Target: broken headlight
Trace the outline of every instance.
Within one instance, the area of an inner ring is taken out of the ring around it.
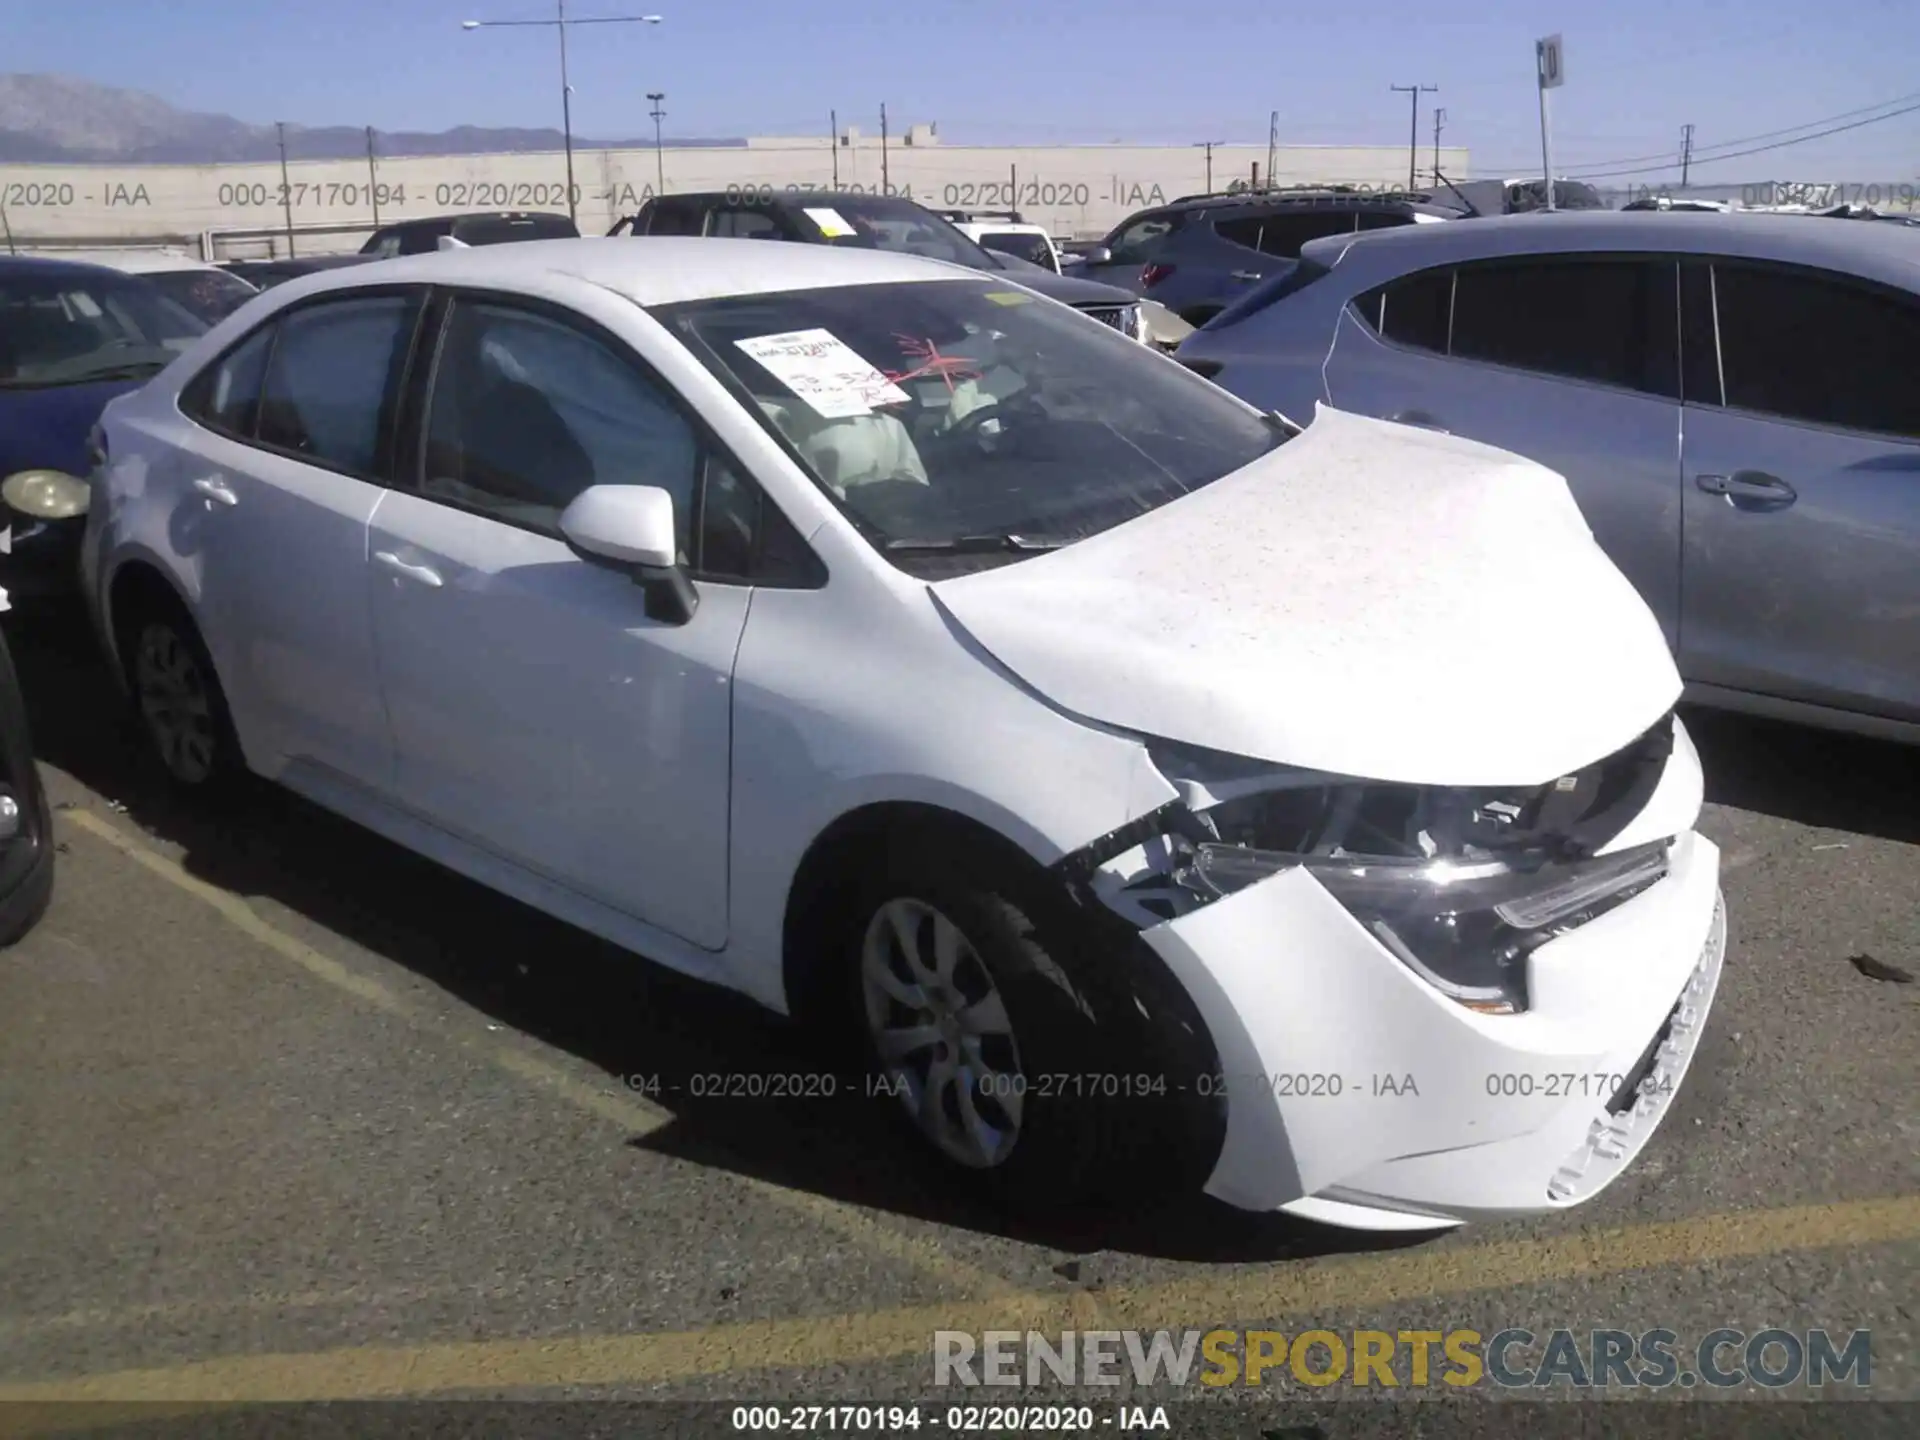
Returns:
[[[1412,861],[1355,856],[1307,856],[1218,843],[1199,843],[1187,873],[1188,882],[1222,896],[1284,869],[1305,867],[1379,943],[1445,995],[1472,1009],[1513,1014],[1526,1008],[1524,977],[1526,956],[1538,946],[1640,892],[1667,873],[1669,845],[1664,841],[1612,855],[1526,871],[1499,860],[1468,863],[1445,860]]]
[[[1670,751],[1671,723],[1666,721],[1617,755],[1539,788],[1469,789],[1375,783],[1268,765],[1181,747],[1155,746],[1154,763],[1178,790],[1198,825],[1175,859],[1173,879],[1202,902],[1222,897],[1284,870],[1304,867],[1382,945],[1449,998],[1478,1011],[1508,1014],[1526,1009],[1525,966],[1529,952],[1638,894],[1667,874],[1670,842],[1665,840],[1604,856],[1594,854],[1643,807]]]

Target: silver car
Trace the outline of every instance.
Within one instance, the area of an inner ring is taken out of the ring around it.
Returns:
[[[1307,424],[1317,404],[1456,433],[1515,451],[1563,473],[1599,542],[1656,611],[1694,699],[1706,704],[1920,742],[1920,236],[1901,226],[1835,224],[1789,216],[1593,212],[1525,215],[1333,238],[1306,246],[1298,270],[1250,294],[1183,344],[1178,358],[1243,398]],[[1513,594],[1516,607],[1551,603],[1551,595]]]

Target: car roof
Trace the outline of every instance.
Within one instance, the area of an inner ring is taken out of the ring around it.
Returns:
[[[315,294],[367,284],[400,282],[512,286],[542,276],[561,275],[587,281],[648,307],[692,300],[836,286],[982,278],[981,273],[942,261],[872,249],[706,237],[584,237],[508,243],[388,259],[304,279],[299,294]]]
[[[1920,290],[1920,245],[1898,227],[1823,223],[1822,217],[1760,214],[1671,211],[1574,211],[1478,218],[1469,224],[1425,225],[1322,238],[1302,246],[1302,259],[1329,265],[1346,255],[1365,256],[1370,266],[1413,268],[1513,255],[1595,251],[1651,251],[1798,262]]]
[[[58,258],[65,260],[108,268],[124,273],[136,274],[218,269],[219,268],[195,257],[176,253],[149,251],[88,251]]]
[[[1265,206],[1284,209],[1300,206],[1335,208],[1350,206],[1369,209],[1404,206],[1459,210],[1457,205],[1449,205],[1446,197],[1438,197],[1422,192],[1388,192],[1345,190],[1330,187],[1296,190],[1249,190],[1244,192],[1180,197],[1157,209],[1161,211],[1191,212],[1213,208],[1242,209]]]
[[[53,277],[63,276],[77,280],[91,279],[97,281],[105,277],[118,278],[125,273],[106,265],[42,256],[0,255],[0,277],[43,275]]]

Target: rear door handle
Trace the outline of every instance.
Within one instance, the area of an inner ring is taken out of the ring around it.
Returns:
[[[192,482],[194,489],[202,495],[224,506],[233,506],[238,504],[238,497],[226,483],[217,476],[197,479]]]
[[[1230,278],[1239,281],[1255,281],[1262,278],[1262,272],[1256,272],[1245,270],[1238,270],[1231,273]]]
[[[381,565],[399,575],[432,588],[439,588],[444,584],[440,574],[430,566],[407,562],[393,551],[375,552],[374,559]]]
[[[1705,493],[1722,496],[1737,508],[1755,511],[1779,510],[1792,505],[1797,499],[1797,493],[1790,484],[1776,476],[1756,470],[1740,470],[1729,475],[1703,474],[1696,475],[1696,486]]]

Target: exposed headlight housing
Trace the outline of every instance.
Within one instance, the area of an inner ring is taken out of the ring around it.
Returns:
[[[1673,724],[1670,716],[1618,754],[1538,788],[1470,789],[1384,784],[1291,769],[1155,741],[1154,764],[1180,792],[1189,824],[1170,854],[1171,880],[1195,902],[1206,904],[1287,869],[1306,870],[1383,946],[1450,999],[1484,1013],[1511,1014],[1526,1010],[1525,959],[1536,948],[1634,897],[1667,875],[1670,838],[1605,856],[1596,853],[1646,806],[1672,752]]]
[[[85,513],[90,503],[90,487],[86,481],[65,472],[48,469],[32,469],[14,473],[0,483],[0,497],[15,511],[23,515],[45,520],[67,519]]]

